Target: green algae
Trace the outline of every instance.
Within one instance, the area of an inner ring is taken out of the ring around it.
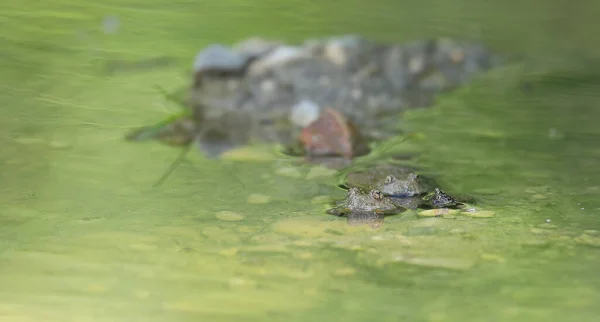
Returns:
[[[566,20],[560,37],[548,34],[546,21],[560,6],[551,1],[540,10],[533,3],[507,2],[478,6],[477,17],[466,15],[462,1],[411,3],[411,10],[372,11],[374,5],[401,7],[391,1],[319,4],[291,1],[284,15],[275,3],[230,1],[202,4],[153,3],[130,1],[77,5],[70,1],[50,1],[44,10],[29,1],[3,4],[2,65],[5,94],[0,96],[2,128],[0,238],[0,315],[10,320],[79,321],[315,320],[454,321],[534,320],[589,321],[598,316],[598,293],[600,181],[598,138],[598,79],[590,68],[575,68],[583,60],[569,56],[575,52],[598,52],[586,37],[598,11],[572,4],[577,21]],[[250,147],[231,152],[222,163],[191,152],[178,170],[159,189],[150,187],[179,151],[155,144],[126,144],[121,137],[128,128],[150,123],[168,114],[170,103],[154,90],[155,85],[178,87],[187,83],[185,72],[195,52],[209,42],[230,42],[255,34],[300,41],[308,35],[344,34],[350,28],[380,39],[401,40],[439,34],[463,36],[484,22],[482,40],[506,51],[542,55],[530,70],[531,62],[517,63],[493,72],[465,88],[440,98],[435,107],[408,112],[400,125],[409,134],[381,143],[367,160],[402,153],[412,154],[415,162],[455,191],[474,195],[479,209],[497,214],[484,220],[456,214],[454,218],[420,218],[414,211],[387,218],[380,228],[347,225],[345,219],[324,215],[326,198],[344,198],[333,174],[320,167],[302,165],[268,147]],[[180,65],[108,75],[102,66],[111,61],[141,60],[165,55],[176,58]],[[98,25],[106,13],[123,20],[119,33],[103,36]],[[23,18],[35,20],[36,24],[25,24]]]

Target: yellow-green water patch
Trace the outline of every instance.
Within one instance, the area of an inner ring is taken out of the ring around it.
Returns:
[[[579,244],[583,245],[596,247],[600,247],[600,236],[593,234],[591,234],[585,233],[575,238],[574,241]]]
[[[495,212],[487,210],[476,210],[474,211],[470,211],[462,212],[462,214],[464,214],[467,216],[475,218],[490,218],[495,216]]]
[[[217,219],[225,221],[240,221],[244,219],[244,215],[237,213],[229,211],[219,211],[215,216]]]
[[[507,259],[502,256],[497,254],[485,253],[481,255],[481,259],[492,262],[503,263],[505,263]]]
[[[324,177],[330,177],[336,174],[338,172],[335,170],[331,169],[324,166],[319,165],[317,166],[313,166],[308,173],[306,177],[306,178],[310,180],[312,179]]]
[[[333,274],[337,276],[348,277],[355,275],[357,271],[354,268],[350,267],[343,267],[345,268],[341,268],[334,271]]]
[[[236,232],[228,229],[224,229],[217,227],[206,227],[201,230],[202,235],[207,237],[211,240],[215,242],[225,242],[234,244],[240,242],[241,238]]]
[[[261,148],[258,146],[245,146],[227,151],[221,155],[222,160],[237,161],[268,161],[275,160],[278,156],[272,152],[271,148]]]
[[[418,257],[398,256],[394,258],[394,261],[410,264],[429,267],[443,268],[452,269],[463,270],[471,268],[475,264],[474,260],[455,258],[433,257]]]
[[[300,178],[302,175],[302,173],[298,167],[288,166],[282,166],[284,167],[280,167],[276,168],[275,173],[279,175],[294,178]]]
[[[269,203],[272,199],[272,197],[267,195],[255,193],[256,194],[250,194],[247,198],[247,202],[250,204],[265,204]]]
[[[329,236],[334,232],[342,233],[344,226],[339,224],[344,222],[337,221],[325,220],[312,216],[303,216],[301,217],[290,218],[279,221],[272,226],[273,231],[278,233],[295,236],[306,237],[320,237]]]
[[[312,252],[304,251],[300,251],[298,252],[294,252],[293,255],[295,258],[305,260],[309,260],[314,258],[314,254]]]
[[[321,195],[311,198],[311,204],[326,205],[328,205],[332,200],[331,196],[329,195]]]
[[[418,212],[418,215],[422,217],[436,217],[453,218],[455,214],[459,213],[459,210],[453,209],[449,209],[441,208],[439,209],[433,209],[423,210]]]

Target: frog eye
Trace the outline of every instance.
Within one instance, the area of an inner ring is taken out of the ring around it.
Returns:
[[[394,179],[394,177],[390,175],[386,176],[386,177],[384,181],[385,184],[387,184],[391,183]]]
[[[379,200],[383,198],[383,197],[382,193],[378,190],[375,189],[371,191],[371,195],[375,200]]]

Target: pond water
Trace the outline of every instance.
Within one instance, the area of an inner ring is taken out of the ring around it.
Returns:
[[[155,1],[151,3],[134,0],[93,2],[8,0],[0,5],[1,32],[0,159],[0,316],[6,321],[302,321],[310,320],[379,321],[593,321],[600,313],[600,134],[600,71],[600,43],[592,41],[599,27],[600,7],[571,1],[506,1],[494,3],[470,0],[308,2],[304,1]],[[380,229],[347,226],[345,220],[325,215],[327,197],[342,197],[344,192],[334,186],[338,178],[322,168],[296,165],[295,160],[278,154],[272,147],[255,147],[234,152],[219,162],[193,152],[161,187],[151,186],[180,152],[158,144],[130,144],[121,138],[132,127],[154,122],[176,109],[153,88],[158,85],[172,90],[185,85],[192,58],[199,49],[213,42],[229,43],[255,35],[295,42],[309,38],[353,32],[386,41],[408,41],[429,36],[455,36],[484,42],[499,52],[523,58],[439,99],[433,108],[409,111],[401,122],[402,128],[412,134],[409,140],[391,140],[374,153],[386,153],[386,146],[418,153],[416,162],[454,189],[477,197],[479,207],[495,212],[494,218],[419,218],[412,212],[388,218]],[[151,62],[152,69],[126,62]]]

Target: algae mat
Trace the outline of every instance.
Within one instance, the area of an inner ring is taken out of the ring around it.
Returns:
[[[308,320],[383,321],[528,321],[533,320],[590,321],[599,315],[600,217],[600,157],[598,120],[600,78],[584,62],[600,51],[583,36],[591,30],[599,8],[566,6],[561,2],[504,2],[495,6],[474,1],[376,2],[317,3],[264,1],[257,4],[239,1],[203,3],[114,1],[94,4],[65,1],[16,1],[0,4],[2,61],[1,130],[0,287],[0,317],[7,321],[304,321]],[[473,194],[490,217],[452,216],[428,219],[411,212],[386,219],[381,228],[355,227],[323,213],[329,199],[342,197],[334,176],[323,168],[299,166],[265,146],[232,152],[223,163],[193,153],[160,189],[150,187],[176,156],[178,151],[154,144],[127,144],[121,140],[127,128],[154,121],[174,109],[152,87],[158,85],[172,89],[184,85],[191,58],[203,45],[261,35],[297,42],[307,37],[356,31],[375,38],[399,41],[440,34],[476,38],[509,53],[523,52],[538,58],[499,69],[468,87],[440,99],[434,108],[409,112],[400,126],[416,135],[401,144],[384,143],[376,153],[386,153],[389,148],[420,152],[416,161],[457,191]]]

